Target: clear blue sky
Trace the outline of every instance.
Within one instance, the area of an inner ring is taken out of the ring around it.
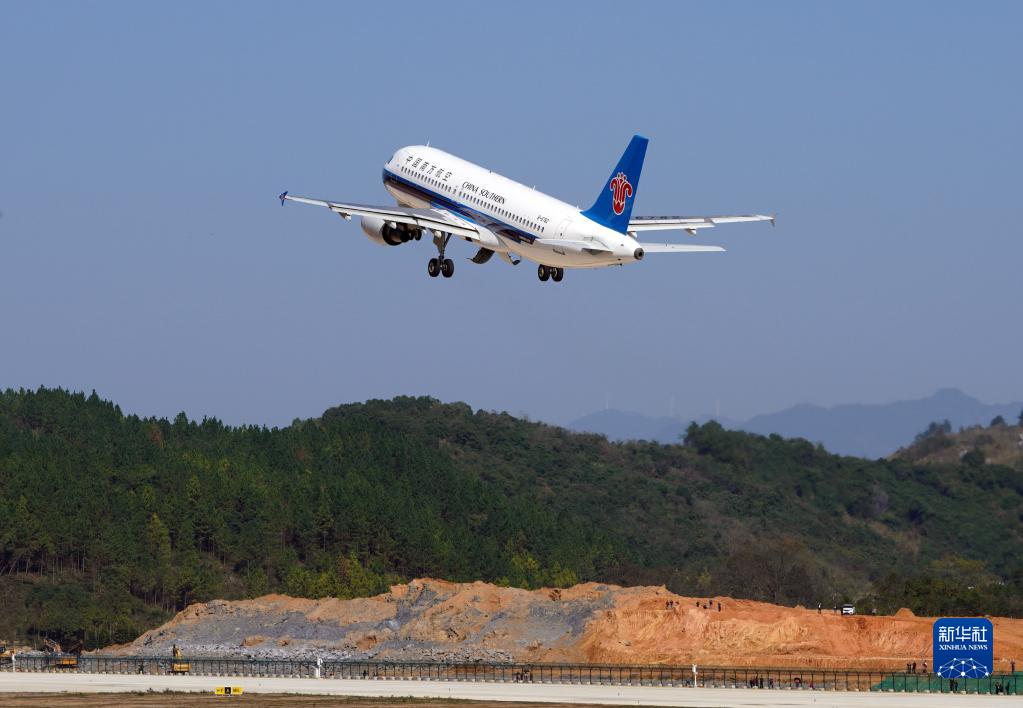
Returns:
[[[951,385],[991,402],[1023,398],[1023,90],[1023,3],[1000,3],[590,3],[581,15],[571,3],[62,3],[0,3],[0,318],[0,387],[62,386],[99,393],[140,414],[216,416],[230,422],[285,424],[340,402],[421,393],[561,423],[605,405],[654,414],[712,412],[739,418],[797,403],[878,402],[920,396]],[[456,245],[457,271],[452,281],[427,278],[428,243],[386,249],[366,241],[358,227],[312,207],[277,204],[279,191],[378,204],[391,203],[380,182],[381,165],[399,145],[429,142],[584,207],[590,203],[628,140],[637,131],[651,139],[635,214],[778,212],[778,226],[738,225],[701,233],[701,241],[725,245],[728,254],[664,255],[627,268],[569,272],[561,286],[538,283],[533,265],[468,264],[469,246]]]

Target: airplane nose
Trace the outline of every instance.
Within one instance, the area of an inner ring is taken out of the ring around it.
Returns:
[[[644,256],[644,251],[641,247],[634,250],[634,257],[636,261],[642,260]]]

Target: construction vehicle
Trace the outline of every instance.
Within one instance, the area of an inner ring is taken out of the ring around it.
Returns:
[[[58,669],[77,670],[78,666],[78,653],[72,653],[65,654],[60,643],[44,637],[43,641],[46,653],[50,660],[48,664],[53,667]],[[80,651],[80,642],[79,644],[79,653]]]
[[[7,642],[4,640],[0,640],[0,665],[4,665],[12,662],[12,658],[15,652],[13,648],[9,648]]]
[[[183,660],[181,651],[175,644],[172,649],[173,659],[171,664],[170,671],[173,674],[187,674],[190,670],[190,663]]]

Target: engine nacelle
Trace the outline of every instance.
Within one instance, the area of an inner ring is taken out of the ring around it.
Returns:
[[[397,246],[415,237],[415,233],[407,229],[401,224],[393,225],[378,217],[363,216],[361,220],[361,228],[369,239],[381,245]]]

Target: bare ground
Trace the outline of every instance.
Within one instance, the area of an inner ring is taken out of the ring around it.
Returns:
[[[125,655],[169,655],[173,644],[192,655],[228,655],[261,658],[298,658],[404,660],[556,662],[774,667],[903,669],[907,662],[921,662],[930,656],[933,618],[917,617],[905,609],[893,616],[848,616],[723,597],[711,598],[680,597],[661,587],[622,587],[588,583],[565,589],[522,590],[481,583],[455,583],[421,578],[372,598],[308,600],[275,595],[237,602],[217,601],[189,606],[166,624],[142,635],[135,642],[103,651]],[[1009,659],[1023,660],[1023,619],[991,618],[995,627],[995,670],[1009,670]]]

